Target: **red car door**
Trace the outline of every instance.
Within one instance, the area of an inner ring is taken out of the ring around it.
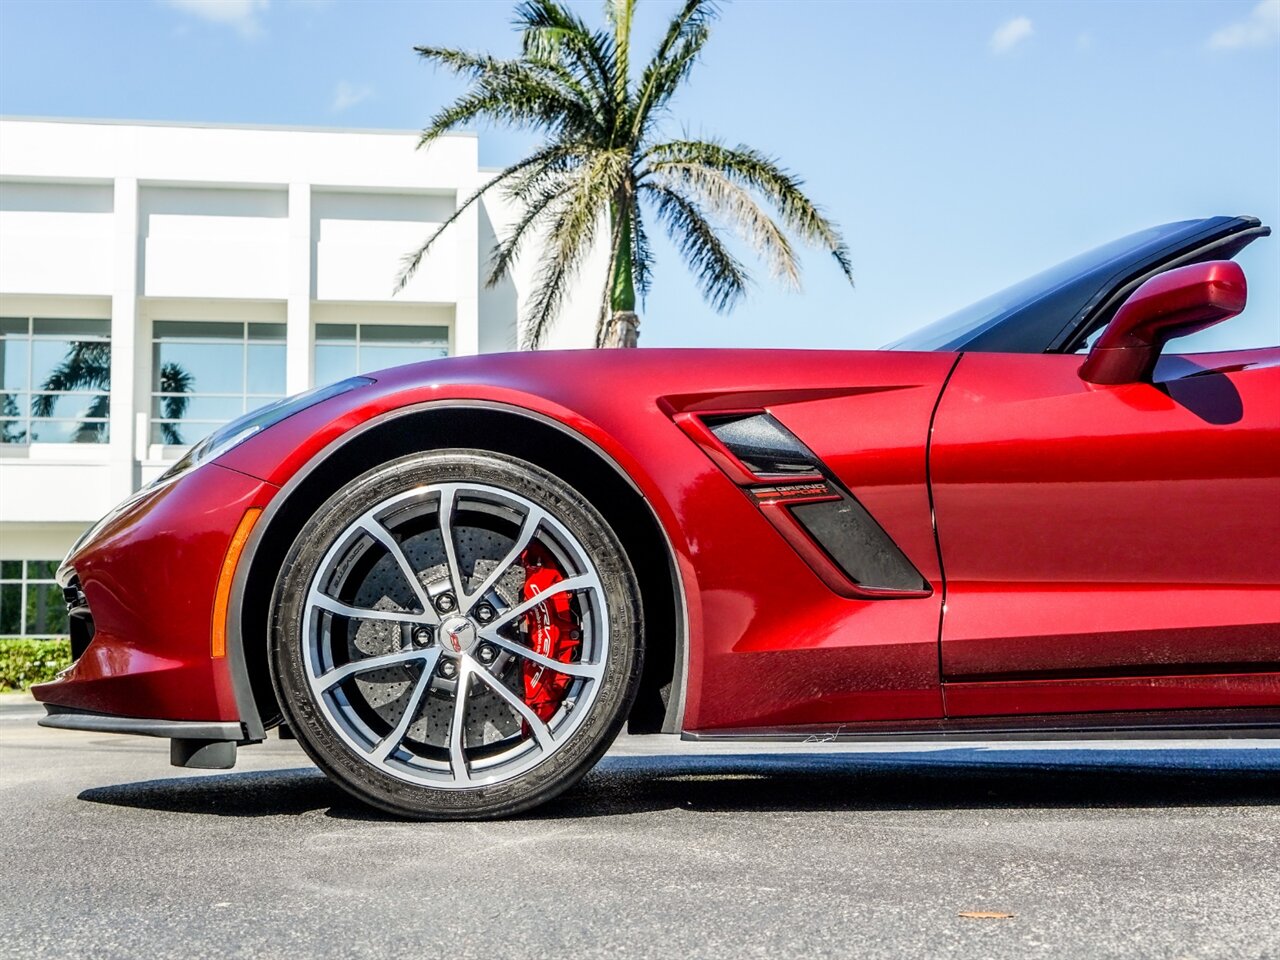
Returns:
[[[1163,358],[1153,382],[1101,387],[1079,379],[1080,355],[966,353],[956,367],[937,410],[929,464],[946,589],[941,645],[945,708],[952,716],[1280,705],[1280,348],[1248,351]]]

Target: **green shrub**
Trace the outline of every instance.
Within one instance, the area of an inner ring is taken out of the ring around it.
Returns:
[[[0,638],[0,690],[25,690],[34,684],[52,680],[58,672],[67,667],[72,660],[69,639],[40,640],[23,638]]]

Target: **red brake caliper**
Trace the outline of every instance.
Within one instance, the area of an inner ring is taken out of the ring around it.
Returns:
[[[570,662],[580,642],[568,592],[560,592],[532,608],[525,616],[531,647],[544,656],[563,662]],[[547,721],[554,715],[572,679],[567,675],[555,672],[539,664],[525,660],[523,670],[524,700],[542,720]],[[519,557],[527,575],[522,590],[522,600],[527,601],[546,591],[565,578],[549,552],[541,544],[533,543]]]

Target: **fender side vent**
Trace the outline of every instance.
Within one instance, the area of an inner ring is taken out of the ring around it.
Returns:
[[[847,495],[837,499],[795,504],[789,507],[792,514],[805,530],[855,583],[867,587],[908,591],[928,590],[929,586],[922,576],[883,529],[858,501]]]
[[[932,586],[870,513],[807,446],[767,411],[757,410],[710,413],[676,412],[673,421],[747,494],[770,523],[830,589],[845,597],[866,599],[924,598],[932,594]]]
[[[766,413],[703,418],[715,436],[748,470],[759,476],[780,476],[816,473],[818,460],[798,439]]]

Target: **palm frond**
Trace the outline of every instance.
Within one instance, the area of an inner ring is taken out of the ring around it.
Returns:
[[[544,60],[502,60],[487,54],[479,54],[453,48],[417,46],[413,49],[421,58],[474,82],[501,80],[509,81],[527,78],[540,85],[558,85],[562,91],[585,106],[597,107],[595,95],[583,86],[582,78],[559,62]]]
[[[622,151],[601,152],[575,174],[572,186],[555,206],[547,236],[547,248],[539,264],[537,284],[526,320],[524,341],[527,347],[535,348],[542,342],[564,299],[566,285],[576,277],[579,268],[592,246],[598,226],[604,220],[611,202],[624,182],[629,169],[629,155]]]
[[[496,245],[491,253],[486,286],[493,287],[502,281],[519,255],[522,244],[537,222],[551,206],[562,199],[573,184],[570,179],[562,177],[554,182],[547,182],[545,177],[537,194],[526,193],[523,197],[523,212],[521,217],[508,235]]]
[[[534,62],[568,64],[595,92],[602,104],[610,101],[609,92],[613,88],[614,63],[612,38],[600,31],[592,31],[583,20],[556,0],[525,0],[517,6],[514,24],[522,30],[522,51],[526,59]]]
[[[562,150],[558,144],[554,144],[525,159],[506,168],[470,194],[457,208],[452,215],[436,228],[417,250],[402,258],[402,264],[392,292],[397,293],[403,290],[406,285],[416,272],[427,253],[447,228],[455,222],[487,192],[523,170],[557,155]]]
[[[601,120],[595,105],[544,72],[531,70],[502,61],[494,61],[499,68],[484,74],[474,81],[473,88],[457,100],[438,111],[431,119],[419,139],[419,147],[425,147],[444,135],[477,120],[509,125],[519,128],[565,135],[597,133]]]
[[[686,0],[681,10],[670,22],[662,40],[640,78],[635,111],[632,121],[631,136],[632,143],[640,143],[652,117],[663,108],[687,75],[710,34],[710,25],[717,15],[717,8],[713,0]]]
[[[542,194],[551,181],[569,174],[588,160],[594,154],[594,148],[589,142],[567,142],[561,141],[555,154],[524,170],[504,183],[502,188],[504,196],[517,204],[525,203],[529,198]]]
[[[41,391],[61,392],[110,389],[110,344],[98,341],[74,341],[70,345],[66,356],[53,368],[40,386]],[[47,392],[38,394],[32,399],[32,412],[35,417],[51,417],[57,397]]]
[[[81,423],[77,425],[74,436],[76,442],[96,442],[107,432],[109,425],[106,419],[109,414],[110,399],[107,393],[95,395],[86,409]]]
[[[490,55],[470,52],[454,48],[446,48],[422,45],[413,47],[414,51],[422,58],[450,70],[456,74],[471,79],[477,79],[493,71],[496,65],[502,62]]]
[[[522,344],[525,349],[536,349],[542,342],[564,299],[564,285],[576,275],[580,255],[575,251],[566,252],[549,246],[540,261],[537,274],[536,288],[526,318]]]
[[[711,218],[719,220],[731,229],[767,263],[772,277],[798,290],[800,279],[800,264],[783,228],[764,212],[747,189],[733,182],[717,170],[699,165],[672,162],[663,164],[652,172],[654,180],[688,197],[695,197]]]
[[[660,221],[665,225],[669,236],[692,271],[705,299],[720,313],[731,309],[745,294],[750,278],[745,268],[724,246],[714,228],[696,202],[661,184],[651,182],[640,185],[641,190],[652,195]]]
[[[170,421],[181,421],[185,415],[191,400],[187,395],[193,388],[195,381],[194,376],[177,362],[167,362],[161,366],[159,383],[161,392],[168,395],[161,399],[161,412],[164,419]],[[181,423],[173,422],[165,422],[160,425],[164,443],[172,445],[181,445],[185,443]]]
[[[802,181],[779,166],[775,161],[752,148],[742,145],[730,148],[713,141],[681,140],[656,145],[647,151],[646,159],[653,170],[660,170],[664,164],[675,163],[708,167],[721,173],[729,180],[757,191],[776,208],[785,226],[806,242],[827,249],[851,284],[853,278],[849,252],[837,226],[804,194]]]

